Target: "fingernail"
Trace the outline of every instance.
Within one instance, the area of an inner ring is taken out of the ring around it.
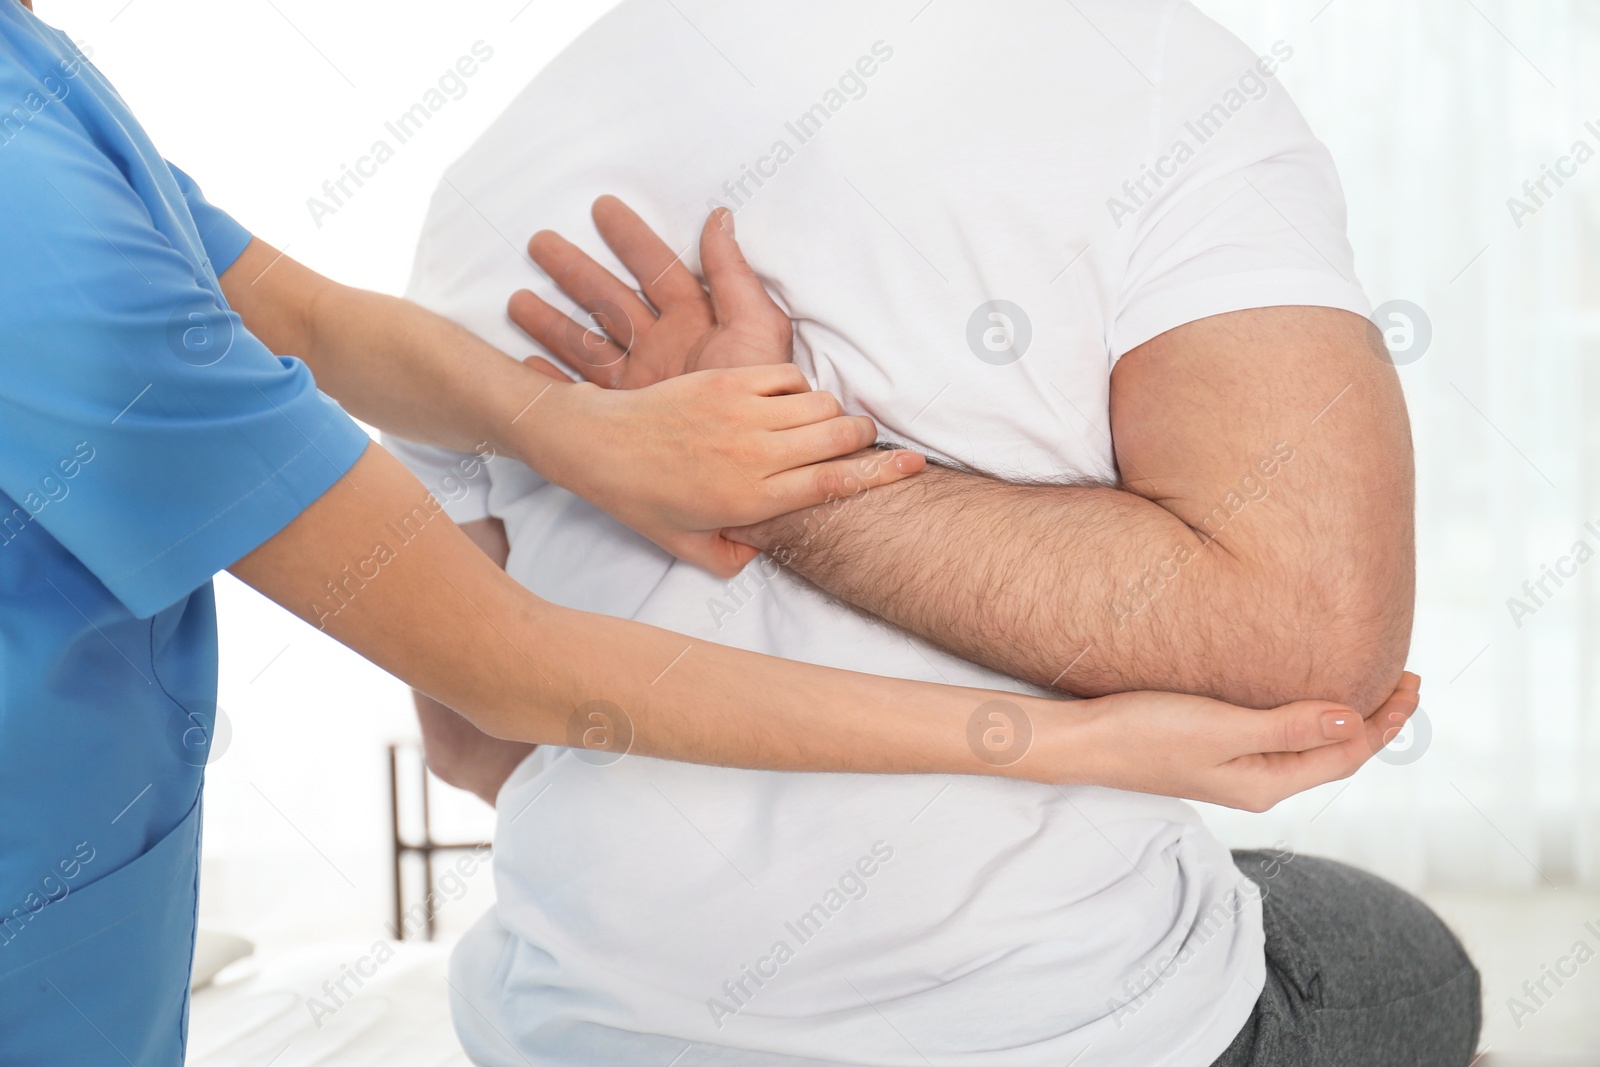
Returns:
[[[1353,713],[1346,711],[1329,711],[1322,714],[1322,726],[1325,737],[1331,740],[1342,739],[1350,734],[1350,726],[1354,719]]]
[[[726,208],[719,208],[719,223],[726,233],[732,236],[734,233],[734,217],[732,211]]]

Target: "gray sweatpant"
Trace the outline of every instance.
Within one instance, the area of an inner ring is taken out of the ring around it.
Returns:
[[[1262,889],[1267,981],[1254,1011],[1229,1049],[1214,1064],[1219,1067],[1466,1067],[1474,1055],[1482,1017],[1479,974],[1457,939],[1425,904],[1377,876],[1340,863],[1304,856],[1242,851],[1233,854],[1237,866]]]

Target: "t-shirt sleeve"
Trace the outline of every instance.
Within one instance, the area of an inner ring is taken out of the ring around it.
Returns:
[[[234,263],[252,239],[251,233],[228,214],[210,203],[192,178],[180,168],[169,162],[168,166],[182,193],[215,273],[220,276]]]
[[[28,512],[137,616],[149,616],[187,595],[279,531],[340,478],[370,443],[365,433],[317,388],[304,363],[270,353],[227,307],[213,273],[179,246],[190,241],[179,196],[160,193],[169,176],[154,169],[127,175],[70,123],[39,116],[8,149],[0,167],[0,199],[14,208],[0,216],[0,476],[0,490]],[[201,208],[211,256],[222,264],[249,236],[216,209]],[[155,182],[156,194],[138,195],[134,182]]]
[[[1157,107],[1150,159],[1112,201],[1118,229],[1127,233],[1128,253],[1111,339],[1112,360],[1164,332],[1200,318],[1253,308],[1298,305],[1334,307],[1365,316],[1372,310],[1357,279],[1347,234],[1345,199],[1331,154],[1315,137],[1278,78],[1284,64],[1293,60],[1293,48],[1281,42],[1262,57],[1186,2],[1172,16],[1156,96]]]

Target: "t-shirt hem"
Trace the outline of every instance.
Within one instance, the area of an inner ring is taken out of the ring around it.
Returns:
[[[1261,995],[1265,974],[1264,954],[1261,964],[1254,972],[1255,984],[1251,984],[1249,975],[1241,975],[1235,978],[1225,999],[1216,1007],[1212,1023],[1201,1030],[1184,1046],[1152,1067],[1211,1067],[1226,1052],[1253,1014]]]
[[[1326,307],[1349,311],[1362,317],[1371,316],[1371,303],[1358,283],[1333,275],[1309,270],[1265,270],[1224,276],[1174,288],[1145,298],[1119,318],[1110,349],[1113,364],[1127,352],[1168,331],[1191,322],[1221,314],[1268,307],[1299,306]]]

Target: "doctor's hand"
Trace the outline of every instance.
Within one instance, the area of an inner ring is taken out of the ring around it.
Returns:
[[[1062,709],[1073,722],[1074,746],[1081,763],[1070,777],[1072,781],[1175,797],[1260,812],[1299,792],[1350,776],[1395,738],[1418,707],[1420,678],[1407,671],[1388,700],[1366,718],[1331,701],[1303,700],[1272,709],[1254,710],[1199,696],[1152,692],[1127,692],[1075,702]]]
[[[530,291],[520,290],[511,297],[508,309],[511,320],[583,379],[608,388],[634,389],[697,370],[786,363],[792,358],[792,326],[788,317],[766,292],[733,238],[733,214],[723,208],[709,215],[701,231],[700,250],[709,293],[673,250],[635,213],[616,197],[604,195],[593,204],[592,215],[601,236],[642,287],[642,296],[558,233],[542,230],[529,241],[529,255],[567,296],[585,310],[590,322],[576,322]]]
[[[792,363],[696,371],[636,390],[607,390],[590,383],[551,384],[543,399],[534,400],[518,452],[539,457],[538,469],[548,480],[581,496],[668,551],[721,577],[731,577],[758,554],[758,549],[728,540],[720,531],[897,482],[923,469],[924,457],[908,451],[856,453],[872,445],[877,431],[870,417],[845,415],[830,393],[812,390]]]

